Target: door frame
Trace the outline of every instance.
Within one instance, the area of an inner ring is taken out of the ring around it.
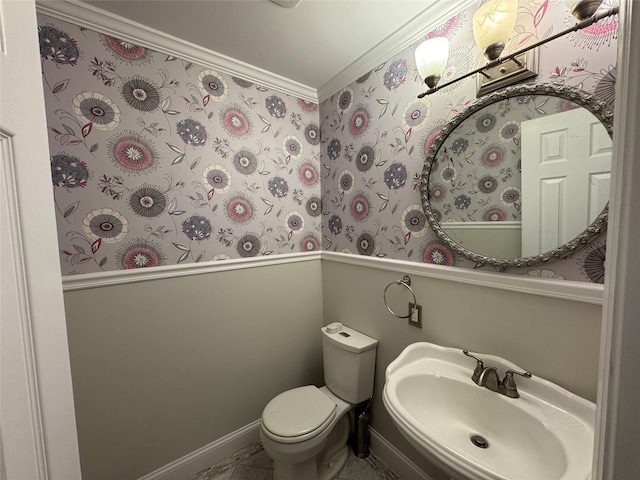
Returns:
[[[640,94],[638,89],[640,75],[640,3],[636,0],[622,0],[620,4],[615,111],[613,142],[612,178],[607,243],[606,268],[600,357],[593,478],[606,480],[640,478],[640,458],[637,454],[637,446],[640,442],[640,411],[637,406],[640,393],[640,329],[639,321],[640,301],[638,290],[640,283],[640,257],[636,247],[640,232],[640,216],[637,212],[637,206],[640,202],[640,135],[640,122],[636,113],[640,107]]]
[[[0,322],[2,340],[7,349],[2,348],[2,424],[0,428],[0,479],[35,478],[39,480],[75,480],[81,477],[68,344],[50,167],[44,96],[42,83],[35,0],[0,0],[0,99],[1,107],[0,128],[0,159],[2,163],[0,189],[6,203],[2,227],[2,296]]]

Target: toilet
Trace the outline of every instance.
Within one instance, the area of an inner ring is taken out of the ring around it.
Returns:
[[[349,413],[356,405],[370,399],[373,393],[376,351],[378,341],[339,323],[335,322],[322,328],[323,361],[325,386],[319,388],[311,384],[280,393],[265,406],[261,417],[260,437],[265,450],[274,462],[274,480],[334,480],[346,462],[348,455],[347,442],[351,425]]]

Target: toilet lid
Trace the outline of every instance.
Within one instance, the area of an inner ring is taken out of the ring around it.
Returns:
[[[319,428],[331,421],[335,415],[336,404],[320,391],[317,387],[310,385],[289,390],[278,395],[268,403],[263,412],[262,419],[263,426],[274,435],[281,437],[299,437]]]

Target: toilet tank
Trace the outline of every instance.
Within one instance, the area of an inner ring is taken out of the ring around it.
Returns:
[[[344,401],[355,404],[365,401],[373,395],[373,388],[375,367],[377,340],[336,322],[322,328],[324,377],[327,387],[336,395]]]

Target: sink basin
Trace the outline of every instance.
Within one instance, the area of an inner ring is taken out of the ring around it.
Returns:
[[[392,419],[405,438],[428,459],[458,480],[590,480],[594,436],[595,404],[533,374],[531,379],[516,377],[520,398],[513,399],[476,385],[470,378],[477,363],[457,349],[448,348],[425,342],[411,344],[388,366],[383,394],[384,404]],[[502,358],[486,354],[477,354],[484,362],[484,366],[497,367],[501,379],[507,369],[522,371],[520,367]]]

